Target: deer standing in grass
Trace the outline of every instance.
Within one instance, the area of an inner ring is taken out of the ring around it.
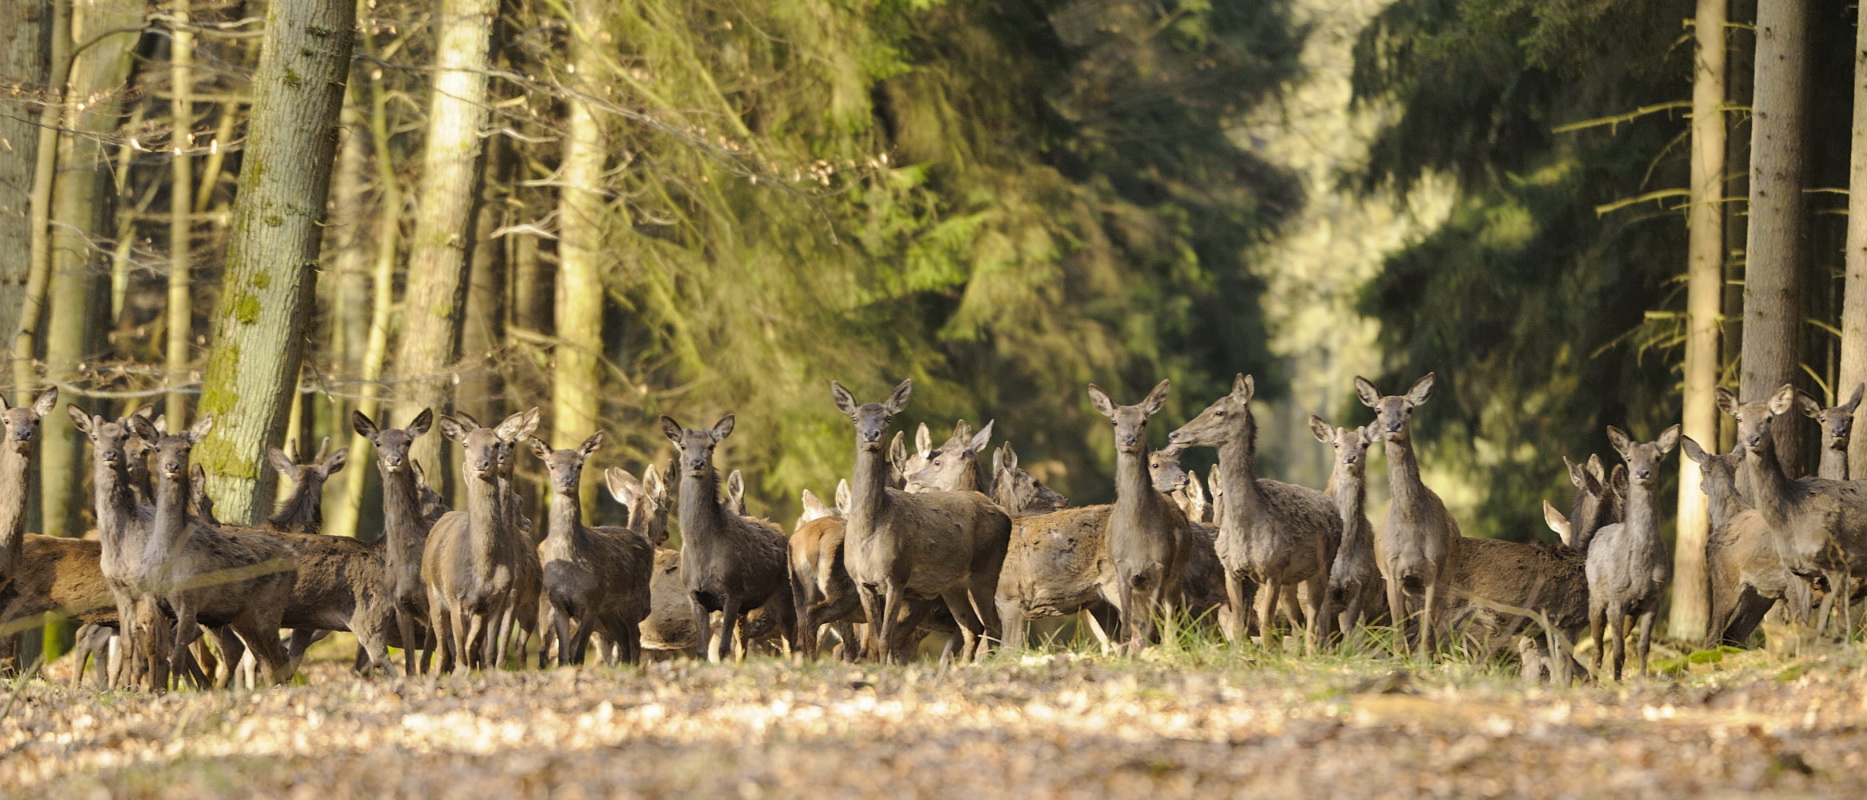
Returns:
[[[1776,550],[1770,527],[1759,512],[1743,503],[1737,493],[1737,475],[1743,455],[1742,450],[1722,455],[1707,453],[1690,437],[1680,438],[1684,454],[1700,464],[1700,489],[1707,497],[1711,528],[1706,547],[1710,617],[1708,644],[1742,646],[1779,599],[1788,605],[1790,618],[1805,619],[1812,604],[1808,582],[1789,573]]]
[[[903,380],[885,403],[859,403],[840,383],[832,382],[832,394],[837,406],[855,425],[856,461],[846,525],[845,566],[856,587],[871,628],[872,652],[883,653],[880,643],[895,643],[910,598],[942,598],[961,629],[961,657],[970,661],[983,653],[982,638],[998,634],[998,619],[991,602],[1005,557],[1011,520],[979,492],[927,492],[912,494],[890,488],[882,444],[892,417],[906,408],[912,383]]]
[[[710,428],[686,429],[667,415],[660,418],[661,429],[676,449],[682,477],[678,510],[683,537],[681,567],[697,630],[697,655],[718,662],[723,648],[736,658],[744,658],[742,617],[754,609],[768,607],[768,613],[775,611],[786,639],[793,642],[791,615],[785,538],[772,523],[731,512],[719,496],[719,476],[712,462],[716,446],[732,433],[736,419],[729,413]],[[716,640],[712,634],[711,613],[722,613],[722,631]]]
[[[1415,382],[1405,395],[1384,396],[1366,379],[1357,377],[1354,384],[1360,401],[1376,411],[1376,419],[1369,427],[1375,441],[1384,441],[1392,500],[1384,528],[1380,531],[1377,546],[1387,590],[1390,618],[1404,629],[1408,615],[1405,601],[1407,595],[1418,595],[1422,601],[1416,640],[1420,656],[1429,658],[1435,651],[1442,587],[1449,577],[1461,530],[1436,493],[1424,485],[1411,443],[1410,422],[1413,412],[1430,398],[1436,376],[1430,372]]]
[[[1385,583],[1378,568],[1374,547],[1372,526],[1365,513],[1365,471],[1367,451],[1373,440],[1366,427],[1351,429],[1332,426],[1318,417],[1310,416],[1309,423],[1313,434],[1319,442],[1330,445],[1334,452],[1333,468],[1325,494],[1334,499],[1342,525],[1342,541],[1330,570],[1329,589],[1331,606],[1339,610],[1339,626],[1345,638],[1358,628],[1363,618],[1384,597]]]
[[[1265,644],[1274,641],[1278,599],[1288,588],[1304,583],[1308,593],[1304,612],[1307,643],[1312,647],[1326,640],[1330,629],[1328,594],[1329,569],[1340,545],[1341,531],[1336,505],[1319,491],[1256,477],[1255,470],[1256,425],[1249,406],[1256,387],[1252,376],[1236,374],[1232,389],[1168,437],[1175,446],[1217,446],[1224,498],[1216,553],[1225,569],[1228,607],[1221,617],[1221,627],[1230,642],[1248,637],[1247,611],[1255,604],[1260,633]]]
[[[1155,490],[1148,469],[1147,420],[1164,406],[1171,384],[1163,379],[1138,405],[1116,405],[1103,390],[1091,383],[1087,391],[1094,408],[1113,423],[1116,454],[1116,501],[1109,515],[1107,549],[1110,572],[1104,579],[1104,592],[1120,613],[1128,646],[1138,651],[1151,641],[1157,617],[1179,606],[1179,587],[1189,552],[1191,531],[1183,512],[1171,500]]]
[[[1748,488],[1753,505],[1771,527],[1776,548],[1787,570],[1805,580],[1825,577],[1829,591],[1817,616],[1824,620],[1837,597],[1850,598],[1853,573],[1867,568],[1867,487],[1858,482],[1844,482],[1812,477],[1790,479],[1777,459],[1772,433],[1774,422],[1796,407],[1797,390],[1786,384],[1765,401],[1741,403],[1727,389],[1716,390],[1719,407],[1738,420],[1737,442],[1745,451],[1739,470],[1740,490]],[[1847,601],[1838,604],[1845,636],[1852,636],[1852,622]]]
[[[530,435],[536,424],[535,410],[510,416],[496,428],[486,428],[443,415],[438,422],[442,435],[462,446],[462,485],[469,509],[446,513],[434,526],[424,546],[421,575],[428,588],[429,626],[441,655],[438,669],[465,671],[478,666],[500,666],[505,652],[498,639],[518,611],[526,573],[536,573],[536,551],[528,536],[504,513],[499,464],[514,440]]]
[[[1612,629],[1613,650],[1608,664],[1614,680],[1621,680],[1629,618],[1638,618],[1637,652],[1640,674],[1646,674],[1652,623],[1671,572],[1652,497],[1661,462],[1679,441],[1679,425],[1668,427],[1654,443],[1637,443],[1617,427],[1606,428],[1611,442],[1627,464],[1630,481],[1624,521],[1602,527],[1588,551],[1586,567],[1590,601],[1590,626],[1597,650],[1596,659],[1598,669],[1605,653],[1604,624]]]
[[[543,571],[543,591],[556,613],[559,664],[582,664],[591,635],[600,631],[624,662],[638,662],[641,654],[639,625],[649,611],[649,589],[655,551],[646,534],[624,528],[583,526],[579,498],[583,465],[604,442],[603,432],[593,434],[576,449],[554,450],[537,438],[527,440],[531,450],[548,468],[552,498],[547,538],[537,548]]]
[[[422,409],[405,428],[382,428],[358,410],[351,413],[352,428],[377,448],[377,465],[382,481],[385,590],[394,603],[395,625],[404,649],[404,674],[410,677],[424,670],[435,643],[428,639],[428,598],[421,571],[424,548],[435,519],[424,514],[421,491],[423,487],[409,452],[413,442],[429,430],[433,420],[432,410]]]

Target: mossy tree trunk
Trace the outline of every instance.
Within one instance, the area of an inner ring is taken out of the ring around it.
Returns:
[[[39,129],[33,124],[37,108],[26,98],[41,99],[48,97],[54,12],[50,0],[14,0],[0,6],[0,97],[10,98],[0,103],[0,252],[11,256],[0,260],[0,332],[9,335],[18,328],[30,260],[16,257],[31,250],[31,193],[37,164]]]
[[[355,35],[353,0],[278,0],[268,6],[247,140],[234,208],[226,267],[199,412],[217,416],[213,432],[196,454],[208,473],[208,487],[222,519],[249,524],[261,516],[274,491],[275,473],[260,464],[264,448],[282,434],[295,392],[320,250],[343,94]]]
[[[393,420],[407,420],[424,408],[451,410],[452,370],[459,353],[468,274],[467,256],[474,240],[473,225],[484,149],[482,131],[487,122],[487,66],[496,0],[438,0],[436,62],[417,194],[418,202],[410,245],[409,274],[403,327],[395,358],[395,373],[402,381],[396,388],[401,401]],[[428,468],[430,480],[438,486],[452,478],[441,459],[441,436],[424,436],[410,449],[413,457]]]
[[[1713,398],[1720,370],[1720,330],[1723,288],[1725,124],[1724,120],[1727,0],[1699,0],[1694,22],[1696,41],[1694,77],[1688,245],[1687,341],[1684,367],[1683,432],[1707,448],[1718,449],[1719,413]],[[1697,462],[1681,458],[1673,592],[1668,629],[1674,637],[1696,641],[1704,637],[1708,625],[1709,602],[1704,549],[1709,530],[1706,496],[1700,491]]]

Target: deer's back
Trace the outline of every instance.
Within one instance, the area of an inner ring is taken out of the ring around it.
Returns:
[[[1340,520],[1334,501],[1323,493],[1310,488],[1271,480],[1258,480],[1258,486],[1265,500],[1264,512],[1254,523],[1251,530],[1228,530],[1222,527],[1217,545],[1219,557],[1227,568],[1252,574],[1252,578],[1287,583],[1303,581],[1330,567],[1341,541]]]
[[[681,566],[689,592],[701,593],[717,601],[729,594],[741,597],[745,610],[761,605],[779,591],[788,591],[787,541],[775,524],[765,520],[728,514],[715,537],[701,537],[685,530]]]
[[[1451,573],[1452,586],[1456,589],[1448,598],[1448,609],[1471,605],[1474,616],[1502,629],[1515,625],[1514,617],[1469,602],[1461,592],[1502,605],[1544,612],[1557,630],[1573,635],[1587,626],[1589,591],[1584,555],[1562,546],[1460,536]],[[1535,631],[1534,623],[1525,623],[1523,630]]]
[[[655,561],[655,548],[639,533],[620,527],[597,527],[589,530],[597,542],[598,564],[605,583],[605,592],[612,610],[630,617],[632,624],[647,615],[650,602],[650,587]]]
[[[1066,509],[1046,514],[1018,518],[1012,521],[1008,551],[1001,571],[997,594],[1001,600],[1016,604],[1033,617],[1071,613],[1098,596],[1107,561],[1106,540],[1112,506],[1100,505]]]
[[[254,529],[220,528],[190,521],[193,530],[182,549],[180,571],[170,575],[206,581],[205,585],[191,586],[182,591],[202,623],[211,626],[228,624],[256,605],[288,605],[297,577],[298,550],[295,544],[273,532]],[[234,573],[224,577],[210,575],[223,570]],[[164,590],[163,596],[172,596],[175,592]]]
[[[358,607],[374,600],[385,584],[382,547],[350,538],[315,534],[274,534],[289,542],[298,553],[299,563],[294,582],[291,601],[285,609],[286,627],[308,627],[335,630],[345,629],[349,615]]]
[[[686,584],[681,568],[681,551],[659,548],[655,551],[650,583],[650,615],[639,624],[643,647],[661,650],[684,650],[692,648],[697,642],[695,619],[688,600]]]
[[[102,547],[99,541],[28,534],[24,536],[19,572],[5,590],[0,592],[0,609],[6,609],[9,617],[18,618],[63,608],[72,609],[81,622],[96,624],[115,624],[117,620],[114,598],[104,577],[100,564]],[[12,620],[0,618],[0,625]]]
[[[877,582],[884,577],[906,582],[906,590],[914,596],[935,595],[968,578],[984,556],[1005,553],[1012,522],[995,504],[978,492],[929,491],[911,494],[888,488],[890,502],[865,541],[851,523],[846,530],[846,562],[853,578]]]
[[[1706,543],[1707,567],[1719,593],[1730,592],[1733,597],[1745,586],[1753,587],[1761,596],[1773,599],[1783,599],[1792,577],[1778,552],[1771,528],[1758,511],[1747,509],[1736,514],[1727,524],[1712,531]]]

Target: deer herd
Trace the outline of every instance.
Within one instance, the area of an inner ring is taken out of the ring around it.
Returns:
[[[1654,619],[1672,573],[1653,495],[1664,460],[1677,445],[1700,466],[1712,524],[1707,553],[1713,642],[1743,643],[1769,613],[1817,626],[1833,615],[1850,636],[1855,569],[1867,568],[1867,488],[1846,479],[1846,450],[1861,389],[1846,404],[1826,409],[1789,386],[1752,403],[1719,389],[1718,405],[1736,420],[1737,448],[1719,456],[1670,427],[1649,443],[1608,427],[1620,464],[1568,463],[1577,494],[1568,516],[1542,505],[1559,545],[1467,537],[1424,478],[1411,440],[1412,416],[1433,394],[1431,373],[1397,396],[1357,377],[1353,390],[1374,419],[1351,429],[1310,417],[1311,432],[1335,457],[1324,491],[1260,477],[1250,375],[1150,450],[1147,425],[1169,399],[1166,380],[1131,406],[1090,384],[1088,400],[1114,426],[1115,502],[1078,508],[1023,469],[1009,443],[985,461],[994,425],[974,431],[963,420],[937,449],[923,424],[911,450],[891,422],[908,407],[912,384],[904,380],[881,402],[863,402],[833,381],[833,405],[854,424],[854,470],[827,504],[807,490],[794,532],[746,513],[740,472],[720,480],[714,452],[735,430],[732,414],[698,429],[659,418],[675,455],[667,470],[608,468],[602,482],[627,513],[624,527],[590,527],[583,521],[582,470],[606,439],[600,430],[569,450],[538,440],[536,408],[486,426],[466,414],[420,413],[395,429],[353,411],[352,428],[373,446],[382,481],[381,538],[371,542],[321,534],[321,487],[347,463],[348,451],[270,449],[266,462],[294,487],[262,528],[219,522],[192,453],[213,428],[212,415],[180,429],[144,409],[114,420],[68,405],[69,421],[90,440],[96,532],[82,539],[24,533],[30,454],[58,390],[0,414],[0,625],[11,624],[0,655],[12,664],[19,625],[55,612],[77,619],[78,681],[91,659],[108,685],[161,688],[287,681],[312,643],[333,630],[356,636],[358,672],[392,672],[397,648],[403,675],[501,668],[535,650],[539,666],[583,664],[592,645],[603,664],[639,661],[646,650],[685,651],[716,661],[760,649],[898,662],[916,657],[929,634],[948,634],[943,658],[965,662],[1029,646],[1031,620],[1078,613],[1106,650],[1138,650],[1214,621],[1225,640],[1273,643],[1286,628],[1311,649],[1364,640],[1375,629],[1390,629],[1424,658],[1461,645],[1489,653],[1514,640],[1526,674],[1564,682],[1583,673],[1573,645],[1588,633],[1598,675],[1620,679],[1632,633],[1640,672],[1646,673]],[[410,456],[411,443],[433,430],[458,446],[463,510],[450,509]],[[1824,434],[1820,477],[1791,478],[1777,459],[1771,431],[1812,416]],[[522,450],[542,464],[550,501],[541,522],[529,517],[513,477]],[[1369,522],[1365,469],[1379,444],[1391,499],[1382,525]],[[1179,462],[1188,448],[1215,447],[1218,462],[1204,483]],[[668,549],[671,514],[678,522],[680,549]]]

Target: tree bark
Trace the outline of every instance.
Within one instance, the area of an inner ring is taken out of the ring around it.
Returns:
[[[1720,320],[1722,308],[1724,233],[1723,203],[1726,127],[1724,121],[1727,0],[1698,0],[1695,21],[1696,52],[1693,87],[1692,147],[1688,220],[1688,261],[1687,338],[1684,369],[1683,432],[1713,451],[1718,447],[1719,415],[1714,396],[1720,369]],[[1700,489],[1698,463],[1689,459],[1681,459],[1673,593],[1668,629],[1674,637],[1692,641],[1703,640],[1708,626],[1709,602],[1704,551],[1709,528],[1706,498]]]
[[[1760,399],[1784,383],[1799,383],[1808,247],[1808,214],[1803,192],[1807,185],[1804,155],[1809,114],[1808,0],[1778,0],[1758,3],[1750,176],[1750,210],[1745,275],[1741,397],[1746,400]],[[1805,425],[1773,426],[1778,455],[1785,470],[1794,476],[1805,472]]]
[[[462,343],[463,358],[472,360],[472,366],[461,378],[457,406],[484,420],[499,413],[501,384],[496,353],[504,337],[504,295],[507,263],[504,254],[504,240],[489,236],[500,227],[501,209],[499,194],[509,188],[510,180],[504,173],[511,160],[509,148],[489,142],[481,201],[475,226],[476,240],[471,259],[471,275],[463,324]]]
[[[245,152],[233,214],[227,261],[199,412],[218,418],[211,435],[195,454],[208,473],[208,486],[223,520],[251,524],[269,507],[276,474],[260,464],[264,448],[279,439],[295,392],[321,244],[342,101],[355,34],[353,0],[279,0],[268,7]]]
[[[0,7],[0,95],[15,98],[0,108],[0,252],[10,256],[0,260],[0,333],[10,334],[18,328],[30,260],[16,257],[31,250],[31,197],[39,145],[39,132],[33,123],[41,109],[33,101],[45,102],[54,95],[49,89],[54,12],[49,0],[16,0]]]
[[[437,59],[417,196],[420,200],[412,234],[403,332],[396,351],[395,371],[402,381],[396,391],[401,401],[393,418],[402,421],[430,406],[438,412],[451,409],[452,368],[458,357],[467,282],[467,253],[474,239],[473,227],[483,151],[482,131],[487,121],[487,67],[495,0],[439,0],[437,12]],[[428,467],[430,478],[438,484],[451,472],[443,468],[439,436],[419,438],[411,449],[411,456]]]
[[[1856,385],[1867,381],[1867,2],[1859,5],[1856,44],[1851,148],[1849,209],[1846,244],[1846,282],[1841,321],[1842,334],[1839,376],[1835,390],[1836,397],[1846,399]],[[1867,436],[1856,436],[1851,440],[1848,457],[1850,477],[1867,477]]]
[[[604,63],[599,44],[608,3],[604,0],[574,0],[569,5],[572,18],[570,55],[573,68],[564,155],[560,171],[559,232],[559,270],[555,304],[556,342],[553,349],[553,445],[559,448],[573,448],[600,425],[600,374],[603,343],[604,264],[610,248],[605,247],[606,207],[603,185],[605,154],[604,125],[592,103],[604,87],[600,77]],[[583,498],[586,516],[591,513],[589,492]]]
[[[165,411],[169,420],[187,420],[187,394],[179,388],[185,383],[190,361],[193,334],[192,271],[192,242],[193,178],[189,153],[193,145],[192,59],[193,35],[184,24],[189,20],[191,0],[173,0],[171,12],[178,22],[171,34],[171,133],[170,256],[165,354],[165,375],[170,389],[166,397]]]

